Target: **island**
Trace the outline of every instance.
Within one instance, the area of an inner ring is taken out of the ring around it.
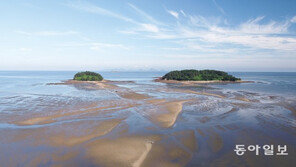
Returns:
[[[205,83],[250,83],[253,81],[243,81],[239,78],[233,76],[225,72],[216,70],[199,70],[189,69],[191,70],[172,71],[159,78],[155,79],[156,82],[171,83],[181,83],[186,84]]]
[[[79,72],[75,74],[73,80],[82,81],[102,81],[103,79],[103,77],[98,73],[87,71],[83,72]]]

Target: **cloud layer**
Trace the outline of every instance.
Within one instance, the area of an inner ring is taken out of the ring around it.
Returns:
[[[103,65],[126,65],[129,69],[131,64],[141,67],[182,67],[186,68],[198,66],[207,68],[212,66],[219,67],[249,67],[253,66],[270,68],[283,66],[295,69],[296,57],[296,18],[295,14],[272,18],[268,14],[249,17],[238,17],[244,19],[232,19],[232,13],[229,8],[223,8],[223,4],[215,0],[207,1],[211,11],[206,14],[191,8],[182,8],[173,3],[161,4],[154,7],[142,5],[146,3],[103,2],[69,1],[65,3],[51,3],[56,5],[60,19],[52,18],[52,11],[44,11],[42,16],[32,18],[33,12],[27,16],[28,23],[34,22],[49,17],[48,22],[43,22],[39,26],[33,25],[23,26],[18,23],[8,36],[4,33],[2,42],[7,46],[2,46],[3,55],[14,55],[22,64],[21,60],[44,61],[44,65],[50,60],[60,59],[61,63],[70,58],[78,64],[85,58],[85,66],[91,64],[95,66],[96,62],[103,63]],[[36,8],[30,7],[29,11],[40,12],[45,6]],[[14,42],[9,43],[11,37],[15,37]],[[11,23],[8,19],[7,24]],[[275,63],[280,62],[284,64]]]
[[[191,48],[199,50],[205,50],[216,45],[225,44],[225,48],[229,44],[235,44],[237,48],[243,47],[262,49],[267,49],[281,51],[289,51],[296,52],[296,39],[289,31],[290,26],[296,22],[296,16],[292,17],[292,18],[280,21],[267,20],[264,16],[260,16],[247,20],[236,26],[227,26],[227,20],[221,17],[206,17],[199,15],[193,15],[187,14],[182,10],[176,11],[164,9],[167,13],[177,19],[174,24],[159,21],[136,6],[129,3],[128,5],[144,19],[137,21],[133,19],[97,6],[86,3],[72,3],[67,6],[95,14],[104,15],[135,24],[132,28],[119,31],[128,35],[138,35],[146,38],[164,40],[164,39],[173,41],[180,40],[190,41]],[[215,0],[212,0],[214,4],[221,13],[225,15],[225,11],[219,6]],[[182,16],[182,22],[178,17]],[[185,42],[185,46],[188,46],[188,42]]]

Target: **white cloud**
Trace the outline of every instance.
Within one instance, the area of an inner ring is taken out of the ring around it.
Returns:
[[[137,34],[140,32],[153,32],[155,33],[159,31],[157,25],[161,25],[162,23],[158,21],[148,14],[134,5],[129,3],[127,4],[145,19],[150,23],[142,23],[130,18],[123,15],[118,14],[92,4],[86,3],[77,2],[75,3],[70,3],[65,5],[69,6],[69,7],[84,11],[91,13],[103,15],[116,18],[127,22],[133,23],[139,27],[135,28],[134,28],[130,30],[124,30],[120,31],[121,33],[128,34]]]
[[[173,40],[188,39],[198,39],[197,44],[203,43],[203,51],[213,52],[218,50],[209,49],[206,45],[210,43],[219,44],[231,44],[240,45],[240,47],[245,47],[261,49],[266,49],[284,51],[296,51],[296,39],[294,36],[290,36],[288,30],[291,24],[290,24],[289,20],[279,21],[280,22],[272,21],[262,23],[265,16],[256,17],[258,18],[248,20],[235,27],[230,27],[224,24],[219,17],[217,18],[208,18],[201,16],[194,16],[188,15],[189,23],[191,24],[177,24],[174,26],[170,26],[169,29],[164,29],[161,27],[154,31],[149,31],[154,33],[145,36],[147,37],[157,39],[169,39]],[[222,52],[230,52],[234,50],[225,50]],[[195,47],[198,45],[194,45]]]
[[[185,18],[187,16],[183,10],[180,10],[180,12]]]
[[[213,0],[213,2],[219,11],[224,15],[226,14],[224,10],[221,6],[217,4],[216,0]]]
[[[157,26],[152,24],[140,24],[142,25],[142,29],[143,31],[152,32],[156,33],[160,31],[159,30]]]
[[[157,32],[159,33],[149,34],[151,35],[146,35],[147,37],[157,39],[173,39],[171,40],[181,38],[183,37],[174,34],[163,32]]]
[[[244,34],[238,35],[225,34],[213,33],[203,33],[205,34],[199,36],[204,40],[209,42],[222,43],[228,43],[237,44],[241,45],[255,48],[268,49],[282,50],[291,51],[295,51],[296,45],[296,40],[295,38],[283,37],[279,37],[260,35],[242,35]]]
[[[208,18],[199,15],[191,16],[190,14],[189,19],[190,23],[195,27],[201,28],[200,27],[211,29],[211,27],[215,27],[216,26],[222,22],[220,18],[221,17],[206,17]]]
[[[167,12],[177,19],[179,18],[179,13],[175,11],[169,10],[167,10]]]
[[[155,24],[163,24],[161,23],[145,12],[134,5],[129,3],[127,4],[132,8],[139,14],[149,21]]]
[[[205,44],[197,43],[194,41],[186,40],[188,41],[181,41],[180,43],[184,45],[185,46],[187,47],[183,48],[187,50],[190,49],[195,50],[200,52],[209,53],[224,53],[228,54],[232,53],[230,54],[237,53],[238,51],[238,49],[234,48],[217,48],[217,46],[208,44]]]
[[[197,44],[203,43],[200,50],[211,52],[219,51],[208,47],[209,43],[220,44],[231,44],[240,45],[237,47],[245,47],[261,49],[266,49],[286,51],[296,51],[296,41],[295,37],[289,35],[289,28],[292,23],[296,22],[296,16],[289,20],[277,21],[264,21],[265,17],[263,16],[248,20],[236,26],[229,26],[226,19],[222,19],[222,16],[218,17],[207,17],[196,15],[185,14],[184,10],[176,11],[165,9],[169,14],[178,19],[181,13],[186,19],[177,21],[175,25],[168,25],[158,21],[147,13],[132,4],[128,3],[128,5],[144,18],[141,23],[132,19],[88,3],[71,3],[67,6],[88,12],[116,18],[124,21],[133,23],[137,26],[129,29],[120,31],[122,33],[129,35],[140,35],[148,38],[177,40],[184,39],[198,39],[196,44],[186,45],[187,48],[196,49]],[[225,12],[221,6],[214,0],[213,2],[219,11],[225,16]],[[109,47],[112,45],[97,45],[91,47],[94,49],[105,47]],[[222,52],[228,52],[230,53],[234,51],[229,48],[225,48]],[[55,33],[44,32],[39,34],[48,35],[59,34]],[[26,34],[26,31],[21,33]]]
[[[67,3],[66,6],[76,9],[91,13],[103,15],[116,18],[124,21],[133,23],[137,23],[137,22],[130,18],[123,15],[119,14],[116,13],[100,7],[89,3],[75,2],[71,2],[73,3]]]
[[[295,16],[290,20],[292,23],[296,23],[296,16]]]
[[[143,35],[149,33],[151,36],[151,34],[155,34],[159,32],[160,30],[157,25],[151,24],[150,24],[143,23],[138,26],[138,27],[126,30],[122,30],[118,32],[128,35]]]
[[[243,33],[252,34],[280,34],[287,33],[288,28],[290,25],[288,21],[282,22],[284,23],[280,22],[270,21],[269,23],[265,24],[260,24],[260,20],[261,22],[264,18],[264,16],[262,16],[254,19],[252,19],[244,23],[239,26],[239,31]]]

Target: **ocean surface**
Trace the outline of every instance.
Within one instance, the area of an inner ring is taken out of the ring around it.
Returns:
[[[30,94],[51,94],[70,95],[74,90],[70,88],[66,89],[62,88],[50,87],[45,84],[59,82],[73,78],[75,71],[0,71],[0,96],[3,97],[11,95]],[[231,84],[218,84],[212,86],[223,89],[246,91],[258,93],[273,94],[288,96],[296,96],[296,72],[230,72],[229,74],[233,75],[247,81],[255,81],[255,83]],[[100,72],[104,78],[108,80],[125,81],[134,81],[138,83],[154,84],[153,79],[162,76],[168,72],[164,71],[162,72]]]
[[[164,166],[227,166],[234,165],[258,166],[263,165],[274,166],[278,165],[285,166],[295,163],[296,130],[296,72],[229,72],[234,76],[253,83],[185,85],[159,83],[152,81],[157,77],[163,76],[166,72],[98,72],[107,80],[115,81],[107,83],[107,87],[101,88],[91,84],[60,84],[74,77],[75,71],[0,71],[0,166],[50,166],[54,165],[69,166],[111,166],[133,161],[141,151],[143,142],[143,155],[147,156],[147,161],[141,157],[136,161],[144,166],[154,166],[162,161]],[[264,156],[255,156],[251,153],[242,158],[238,158],[233,151],[235,144],[263,144],[288,145],[289,156],[268,158]],[[123,152],[132,152],[134,144],[138,147],[140,151],[125,159],[113,159],[111,155]],[[97,131],[101,128],[107,128],[112,125],[111,130]],[[115,153],[108,147],[110,143],[112,148],[120,150]],[[175,110],[181,105],[182,113]],[[166,120],[162,116],[175,119]],[[121,146],[122,141],[127,147]],[[147,140],[154,141],[147,144]],[[144,152],[146,146],[148,153]],[[99,158],[103,161],[95,161]],[[56,157],[65,157],[60,159]]]

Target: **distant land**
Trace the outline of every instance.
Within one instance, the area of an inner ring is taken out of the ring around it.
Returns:
[[[164,80],[168,80],[187,81],[240,81],[241,79],[228,74],[228,73],[222,71],[212,70],[196,70],[192,69],[190,70],[172,71],[166,74],[161,78]]]
[[[103,79],[103,77],[98,73],[87,71],[83,72],[79,72],[75,74],[73,80],[82,81],[102,81]]]

